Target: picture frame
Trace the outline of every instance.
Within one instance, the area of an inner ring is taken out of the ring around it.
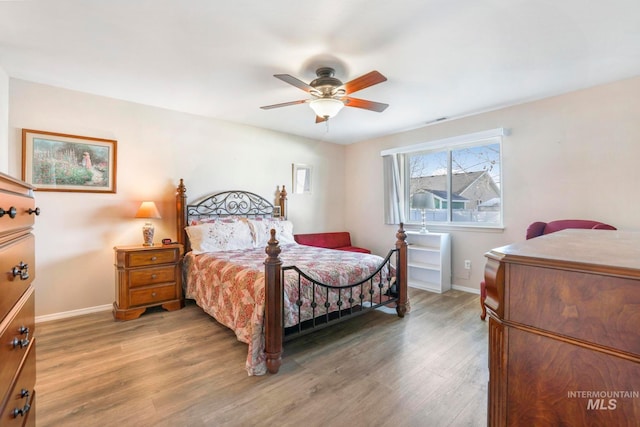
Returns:
[[[35,130],[22,129],[22,180],[34,186],[37,191],[79,192],[98,193],[116,193],[117,151],[117,141],[115,140]]]
[[[281,207],[279,206],[275,206],[273,207],[272,216],[273,218],[277,218],[281,217]]]
[[[311,194],[312,188],[312,173],[313,169],[311,165],[301,164],[293,164],[292,170],[293,169],[292,173],[293,185],[292,184],[294,194]]]

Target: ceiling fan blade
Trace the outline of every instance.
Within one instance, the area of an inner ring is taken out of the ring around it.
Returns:
[[[385,110],[388,106],[387,104],[376,102],[355,98],[350,97],[346,97],[342,99],[346,107],[353,107],[365,109],[377,112],[381,112]]]
[[[316,118],[315,122],[316,124],[319,123],[327,121],[327,118],[318,116],[316,114]]]
[[[270,109],[283,107],[287,106],[300,104],[308,102],[307,100],[297,100],[299,101],[294,101],[277,104],[265,106],[260,107],[261,109],[266,110]]]
[[[350,81],[344,84],[346,94],[354,93],[355,92],[385,81],[388,79],[377,71],[371,71],[371,72]]]
[[[300,89],[308,93],[315,89],[311,86],[304,82],[288,74],[276,74],[273,76]]]

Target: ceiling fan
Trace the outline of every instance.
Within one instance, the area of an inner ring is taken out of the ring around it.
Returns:
[[[314,98],[259,107],[264,110],[305,103],[309,103],[311,108],[316,113],[316,123],[323,122],[335,116],[344,106],[360,108],[378,112],[384,111],[388,106],[387,104],[370,101],[351,97],[350,94],[387,80],[379,71],[373,71],[345,83],[334,77],[335,71],[332,67],[321,67],[316,70],[317,78],[308,84],[288,74],[274,74],[275,77],[300,89],[310,94]]]

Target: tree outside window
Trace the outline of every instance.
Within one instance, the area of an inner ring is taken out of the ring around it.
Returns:
[[[501,212],[501,146],[498,138],[460,148],[440,149],[406,154],[407,189],[409,194],[408,213],[409,222],[420,221],[424,212],[427,222],[444,222],[495,225],[502,225]],[[421,200],[419,208],[413,205],[413,194],[422,193],[427,194],[415,200]],[[424,199],[429,199],[425,209]]]

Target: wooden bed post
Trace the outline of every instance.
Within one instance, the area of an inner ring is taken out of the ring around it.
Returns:
[[[267,370],[273,374],[277,373],[281,364],[281,356],[283,348],[283,287],[281,271],[282,262],[279,256],[281,250],[275,236],[275,229],[270,229],[271,237],[266,248],[267,257],[265,261],[265,313],[264,317],[265,337],[265,349]]]
[[[185,230],[187,213],[186,210],[186,203],[187,197],[186,192],[186,188],[183,182],[183,180],[181,177],[176,193],[176,224],[177,242],[183,244],[185,253],[191,248],[187,248],[187,240],[185,235],[186,231]]]
[[[285,185],[282,185],[282,189],[279,196],[279,205],[281,209],[281,216],[285,219],[287,219],[286,211],[286,207],[287,193],[285,187]]]
[[[403,318],[407,312],[408,298],[408,283],[407,279],[408,269],[406,234],[403,228],[403,223],[400,223],[400,227],[396,234],[397,241],[396,242],[396,249],[398,249],[396,267],[396,281],[398,293],[398,299],[396,307],[396,310],[399,317]]]

